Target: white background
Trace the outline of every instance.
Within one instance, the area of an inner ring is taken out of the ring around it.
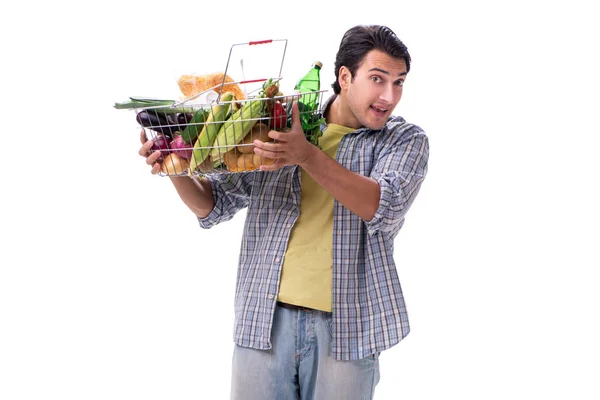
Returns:
[[[175,1],[123,1],[118,4],[57,1],[6,6],[0,17],[2,47],[1,82],[3,163],[0,252],[0,399],[228,399],[232,347],[233,299],[237,258],[244,214],[210,230],[202,230],[165,178],[153,176],[137,153],[139,132],[132,113],[111,107],[129,96],[179,96],[176,80],[181,74],[223,71],[231,44],[266,39],[288,38],[283,77],[291,85],[318,59],[323,62],[322,87],[328,88],[333,79],[333,59],[343,33],[356,23],[389,25],[407,45],[414,60],[397,113],[425,129],[430,137],[430,172],[396,242],[396,258],[413,330],[402,343],[383,354],[376,399],[598,399],[600,371],[598,249],[599,98],[598,23],[589,1],[419,1],[410,6],[394,1],[360,3],[206,2]]]

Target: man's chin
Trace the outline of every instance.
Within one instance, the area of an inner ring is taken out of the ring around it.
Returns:
[[[380,130],[385,126],[385,122],[380,123],[376,123],[370,122],[371,123],[364,124],[362,125],[369,129],[374,130]]]

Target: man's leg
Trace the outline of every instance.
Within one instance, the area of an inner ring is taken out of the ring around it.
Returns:
[[[297,315],[294,311],[277,307],[275,312],[272,333],[272,350],[259,350],[235,346],[233,358],[231,393],[231,400],[298,400],[299,396],[295,357],[296,339]]]
[[[299,378],[302,395],[302,399],[323,400],[368,400],[373,399],[375,387],[379,381],[379,355],[375,354],[366,358],[354,361],[337,361],[331,357],[331,313],[314,312],[314,336],[312,352],[300,362],[299,371]]]

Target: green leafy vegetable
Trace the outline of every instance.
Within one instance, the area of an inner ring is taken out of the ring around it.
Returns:
[[[319,146],[319,139],[322,135],[321,125],[325,122],[325,118],[319,113],[313,110],[308,106],[301,102],[298,102],[298,108],[301,125],[307,140],[314,145]],[[287,114],[288,118],[287,123],[288,128],[291,128],[292,122],[292,102],[287,102]],[[318,109],[318,104],[316,104],[316,108]]]
[[[153,107],[158,106],[169,106],[174,104],[176,102],[173,100],[147,99],[130,97],[129,101],[119,103],[115,103],[114,107],[117,109],[136,109]]]

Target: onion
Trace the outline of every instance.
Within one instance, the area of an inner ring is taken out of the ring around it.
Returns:
[[[161,159],[170,153],[170,142],[169,138],[161,134],[153,138],[153,142],[152,151],[161,151],[161,157],[158,158]]]
[[[184,141],[181,135],[176,135],[170,144],[170,147],[173,151],[176,154],[180,157],[187,159],[191,158],[193,150],[189,144]]]
[[[161,168],[162,172],[168,175],[177,175],[182,173],[190,166],[187,160],[178,156],[174,152],[166,156],[162,163]]]

